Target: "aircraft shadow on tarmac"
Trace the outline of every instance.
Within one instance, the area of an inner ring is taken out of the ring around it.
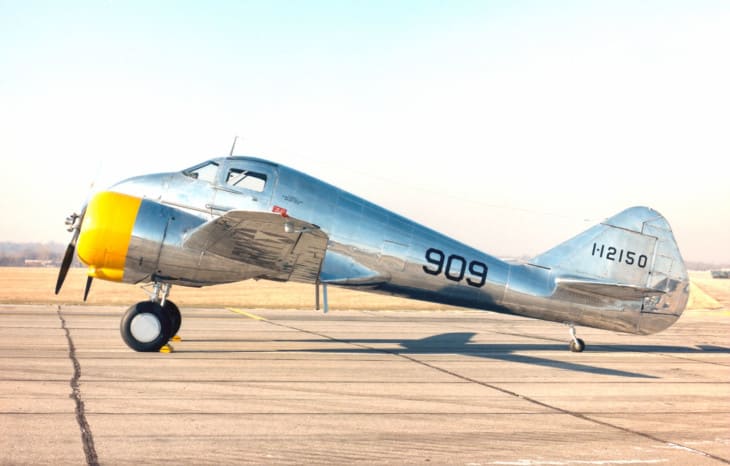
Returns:
[[[586,373],[633,378],[655,379],[660,377],[651,375],[613,369],[566,361],[556,360],[519,353],[523,351],[534,352],[567,351],[567,343],[513,344],[498,344],[472,343],[471,339],[477,334],[472,332],[455,332],[436,335],[416,340],[392,339],[336,339],[324,337],[320,339],[275,340],[280,342],[321,343],[344,343],[354,345],[350,348],[328,348],[286,349],[281,352],[294,352],[383,354],[410,355],[443,354],[458,354],[482,358],[533,365]],[[665,353],[676,354],[730,353],[730,348],[708,345],[696,347],[656,345],[603,345],[589,347],[594,350],[599,349],[614,352]],[[389,344],[398,346],[396,347],[382,347]]]

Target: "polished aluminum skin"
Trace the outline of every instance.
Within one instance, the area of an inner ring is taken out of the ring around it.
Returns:
[[[118,183],[109,190],[144,198],[134,225],[124,272],[124,282],[149,282],[201,286],[256,278],[330,284],[416,299],[624,332],[646,334],[666,329],[680,317],[688,299],[689,278],[668,223],[657,211],[644,207],[634,207],[624,211],[525,263],[507,262],[477,250],[315,178],[282,165],[251,157],[216,158],[180,172],[141,176]]]

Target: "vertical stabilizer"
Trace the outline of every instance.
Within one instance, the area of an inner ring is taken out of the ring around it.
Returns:
[[[585,284],[584,289],[608,296],[632,295],[639,299],[641,313],[652,313],[679,316],[687,304],[689,279],[685,266],[668,222],[661,214],[647,207],[632,207],[614,216],[567,241],[532,259],[530,263],[555,270],[558,287],[563,280],[575,289]]]

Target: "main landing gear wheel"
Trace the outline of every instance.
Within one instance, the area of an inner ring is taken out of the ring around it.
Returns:
[[[172,335],[172,324],[170,314],[159,303],[152,301],[144,301],[131,306],[125,313],[121,321],[120,328],[121,335],[126,344],[133,350],[143,352],[157,352],[166,344]]]
[[[171,327],[170,334],[168,340],[174,336],[178,334],[181,324],[182,317],[179,309],[172,301],[166,300],[163,306],[163,310],[167,313],[171,323]]]

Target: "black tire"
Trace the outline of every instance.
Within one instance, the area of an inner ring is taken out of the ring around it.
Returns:
[[[178,333],[181,326],[182,317],[179,308],[171,301],[166,301],[163,309],[167,314],[169,318],[171,323],[171,327],[170,334],[168,340],[174,336]]]
[[[158,303],[150,301],[143,301],[132,306],[128,309],[122,318],[120,325],[120,330],[122,338],[127,345],[133,350],[141,352],[157,352],[167,343],[170,337],[171,325],[171,321],[169,316]]]
[[[570,350],[573,352],[583,352],[585,348],[585,343],[582,339],[578,338],[575,340],[571,340],[570,345]]]

